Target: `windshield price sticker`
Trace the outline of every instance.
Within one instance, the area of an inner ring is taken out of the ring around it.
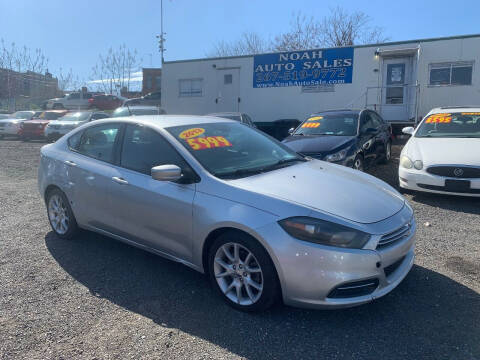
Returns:
[[[232,145],[227,139],[222,136],[208,136],[206,137],[198,137],[190,138],[186,139],[187,142],[193,150],[199,150],[211,148],[227,147],[231,147]]]
[[[309,121],[313,121],[322,120],[323,118],[323,116],[314,116],[316,117],[312,117],[307,120]]]
[[[452,119],[451,114],[436,114],[429,116],[425,121],[425,123],[450,123]]]
[[[320,126],[320,123],[318,122],[307,122],[302,125],[302,128],[316,128]]]
[[[475,116],[480,116],[480,112],[464,112],[462,113],[461,114],[461,115],[465,115],[466,116],[470,115]]]
[[[193,138],[203,134],[205,131],[205,129],[201,128],[191,128],[181,132],[179,135],[180,138],[185,140]]]

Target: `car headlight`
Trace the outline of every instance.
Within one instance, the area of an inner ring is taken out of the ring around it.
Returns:
[[[415,169],[420,170],[423,168],[423,162],[420,160],[416,160],[415,162],[414,160],[413,166]]]
[[[279,221],[280,226],[290,235],[298,239],[323,245],[346,248],[353,248],[360,249],[367,243],[370,238],[369,234],[338,224],[318,219],[307,217],[293,217]]]
[[[405,168],[410,169],[413,167],[413,163],[409,157],[405,156],[401,156],[400,163],[401,166]]]
[[[347,152],[347,148],[336,153],[328,155],[325,157],[325,161],[333,162],[340,161],[344,159],[345,159]]]

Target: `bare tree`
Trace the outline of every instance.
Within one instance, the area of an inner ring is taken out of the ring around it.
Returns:
[[[98,62],[92,69],[92,81],[89,83],[96,85],[98,89],[106,93],[119,93],[121,89],[125,87],[128,91],[130,86],[130,82],[132,78],[132,73],[140,66],[141,60],[137,59],[137,50],[130,51],[124,43],[116,49],[110,48],[105,56],[100,53]]]
[[[330,9],[330,15],[322,20],[319,26],[323,46],[330,47],[348,46],[365,43],[377,43],[384,42],[388,39],[383,35],[383,29],[376,26],[370,26],[371,18],[361,11],[350,13],[346,10],[340,7]]]
[[[275,51],[292,51],[302,49],[309,49],[323,47],[321,26],[313,17],[307,18],[308,17],[300,12],[296,14],[293,14],[290,23],[290,30],[287,32],[276,36],[272,44],[272,49]]]
[[[243,33],[239,39],[229,42],[221,41],[215,45],[209,56],[229,56],[255,54],[271,51],[289,51],[327,47],[349,46],[359,44],[385,42],[388,38],[384,36],[382,27],[370,25],[372,19],[362,11],[350,12],[340,7],[330,8],[330,14],[319,20],[305,15],[300,12],[292,14],[289,30],[274,37],[273,41],[268,41],[255,33]]]
[[[66,90],[74,90],[78,89],[83,85],[83,81],[81,81],[79,77],[72,72],[74,71],[70,68],[66,73],[62,68],[60,68],[57,74],[58,82],[58,86],[59,90],[65,91]]]
[[[25,47],[19,47],[14,43],[7,44],[2,38],[0,41],[0,72],[2,85],[0,89],[2,93],[0,96],[6,97],[11,100],[22,94],[25,81],[31,84],[46,86],[50,86],[50,84],[38,74],[43,75],[47,70],[48,62],[47,58],[40,49],[32,49]]]
[[[214,45],[213,50],[206,56],[235,56],[252,54],[266,52],[270,50],[268,42],[262,38],[259,34],[251,32],[243,32],[239,39],[231,42],[221,41]]]

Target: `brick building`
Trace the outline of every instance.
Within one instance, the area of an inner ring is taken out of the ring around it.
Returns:
[[[142,68],[143,77],[142,84],[142,94],[148,94],[146,93],[161,91],[161,84],[162,68]]]

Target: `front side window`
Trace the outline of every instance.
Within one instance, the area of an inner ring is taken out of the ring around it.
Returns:
[[[450,63],[446,63],[430,64],[430,85],[436,85],[434,86],[445,85],[472,85],[473,62],[452,62]]]
[[[270,171],[296,163],[305,161],[305,159],[284,145],[256,130],[236,122],[226,122],[222,123],[210,123],[170,127],[165,129],[171,134],[197,159],[207,171],[220,178],[237,178]]]
[[[76,151],[84,155],[100,160],[112,163],[114,162],[114,146],[121,124],[106,124],[88,128],[84,131],[79,143],[76,147]]]
[[[73,100],[80,99],[80,94],[78,93],[73,93],[69,95],[68,96],[68,100]]]
[[[346,136],[354,136],[357,134],[358,122],[358,113],[348,112],[343,113],[328,113],[312,115],[297,128],[293,135],[323,135]]]
[[[151,175],[151,168],[160,165],[176,165],[183,169],[186,169],[186,162],[163,137],[161,134],[147,127],[139,125],[127,125],[121,152],[121,166],[147,175]]]
[[[434,114],[429,116],[423,120],[415,134],[415,137],[442,137],[465,138],[480,138],[480,112],[464,112],[462,113],[444,113]]]
[[[183,79],[179,80],[179,96],[182,97],[193,97],[202,96],[203,94],[203,79]]]

